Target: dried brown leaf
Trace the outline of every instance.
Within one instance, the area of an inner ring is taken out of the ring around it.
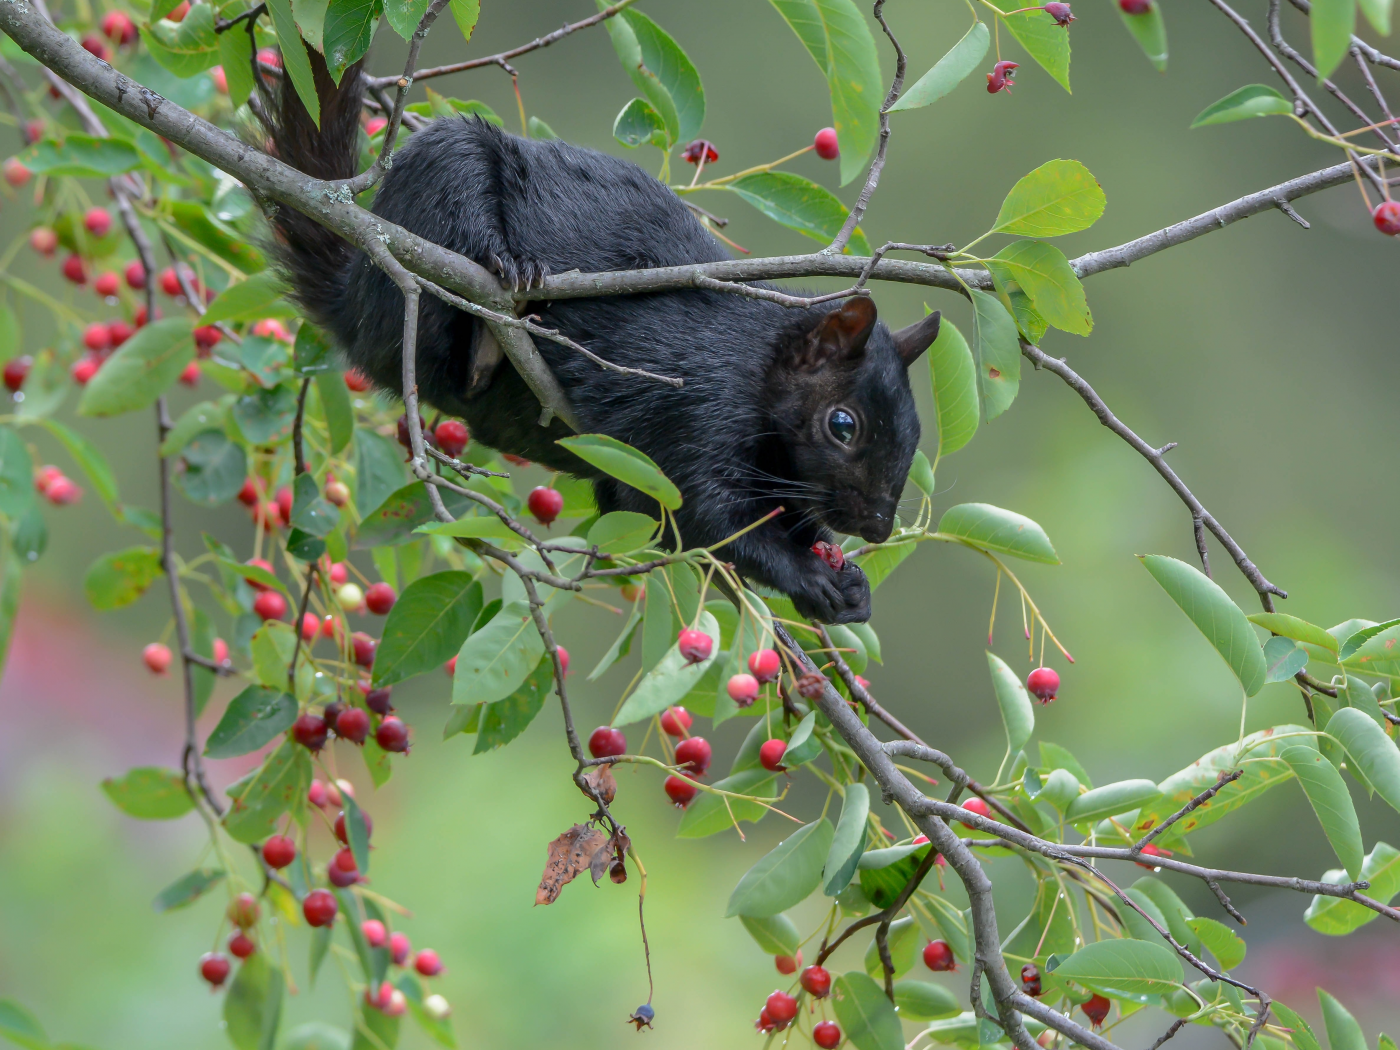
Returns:
[[[564,887],[589,866],[593,859],[608,842],[607,836],[600,830],[586,825],[576,824],[549,844],[547,860],[536,896],[536,905],[554,903]]]
[[[603,805],[610,805],[616,796],[617,788],[617,783],[613,774],[611,764],[605,764],[593,768],[583,775],[583,779],[594,792],[591,796],[581,785],[580,790],[592,800],[596,796],[601,799]]]

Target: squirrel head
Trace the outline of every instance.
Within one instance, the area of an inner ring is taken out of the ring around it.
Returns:
[[[876,306],[868,296],[855,297],[803,324],[780,345],[769,374],[769,403],[776,430],[783,440],[808,513],[834,531],[861,536],[867,542],[885,542],[894,527],[895,513],[920,436],[920,425],[906,369],[937,337],[940,315],[934,312],[913,326],[894,333],[877,320]]]

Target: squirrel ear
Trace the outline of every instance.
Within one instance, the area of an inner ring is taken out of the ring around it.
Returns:
[[[920,357],[936,339],[940,328],[941,312],[935,311],[916,323],[892,334],[897,351],[907,367]]]
[[[877,319],[876,306],[868,296],[860,295],[847,300],[839,307],[829,312],[814,326],[796,349],[791,361],[793,367],[807,371],[815,371],[829,364],[860,359]]]

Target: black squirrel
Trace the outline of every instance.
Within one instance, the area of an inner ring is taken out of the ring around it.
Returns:
[[[715,544],[781,505],[785,512],[728,545],[723,552],[742,574],[790,595],[799,614],[831,624],[868,620],[871,590],[863,571],[851,561],[836,570],[812,549],[835,531],[886,541],[921,431],[906,369],[938,335],[938,313],[894,334],[878,320],[870,297],[800,309],[727,292],[687,291],[529,303],[525,311],[611,362],[685,380],[679,389],[642,377],[606,371],[568,347],[537,338],[539,351],[566,391],[583,431],[608,434],[648,454],[679,488],[685,500],[676,518],[687,546]],[[674,192],[633,163],[557,140],[527,140],[480,119],[439,118],[399,148],[372,204],[375,214],[494,270],[508,286],[532,287],[548,274],[621,270],[723,260],[728,256]],[[465,419],[474,437],[492,447],[593,481],[599,509],[658,513],[653,500],[590,467],[554,442],[571,432],[560,420],[541,428],[537,401],[513,367],[501,367],[486,390],[472,380],[473,359],[485,325],[426,293],[421,300],[417,371],[420,395],[429,404]],[[306,314],[333,337],[352,365],[386,390],[401,393],[402,295],[367,256],[309,218],[284,207],[275,214],[279,259]],[[292,89],[281,91],[270,130],[276,156],[308,174],[327,180],[353,177],[361,150],[359,66],[350,67],[334,86],[319,55],[311,54],[322,106],[319,130]]]

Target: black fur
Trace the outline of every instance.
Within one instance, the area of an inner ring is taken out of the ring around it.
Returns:
[[[529,304],[543,322],[616,363],[684,379],[683,389],[604,370],[569,349],[540,338],[536,344],[573,403],[582,431],[607,433],[647,453],[679,487],[685,500],[677,518],[686,546],[714,544],[780,505],[786,512],[722,550],[742,573],[790,595],[800,613],[828,623],[863,621],[870,615],[870,587],[858,566],[834,571],[810,549],[837,530],[877,542],[887,538],[920,432],[906,367],[936,335],[936,319],[898,340],[875,317],[870,299],[801,310],[723,292],[686,291]],[[508,285],[529,286],[551,273],[629,269],[724,259],[727,255],[671,190],[631,163],[558,141],[526,141],[478,119],[437,119],[400,148],[372,206],[380,216],[496,271]],[[498,449],[594,480],[599,509],[657,512],[650,498],[595,471],[554,443],[568,428],[537,426],[538,405],[518,374],[506,364],[485,392],[467,396],[476,320],[425,294],[422,301],[417,372],[425,401],[466,419],[475,438]],[[310,316],[333,335],[352,364],[388,390],[400,392],[402,297],[381,270],[316,224],[284,208],[276,218],[283,266]],[[317,63],[324,126],[318,134],[292,91],[285,91],[272,141],[280,159],[319,177],[349,178],[356,162],[357,67],[347,71],[337,91]],[[827,422],[837,406],[856,418],[856,439],[847,447],[834,438]]]

